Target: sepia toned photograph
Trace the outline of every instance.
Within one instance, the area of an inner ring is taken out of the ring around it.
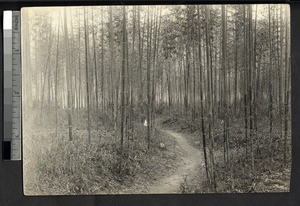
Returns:
[[[111,194],[190,194],[213,193],[250,193],[289,192],[291,169],[291,111],[290,8],[288,4],[225,4],[217,5],[88,6],[82,7],[29,7],[21,9],[22,87],[23,186],[25,195],[88,195]]]

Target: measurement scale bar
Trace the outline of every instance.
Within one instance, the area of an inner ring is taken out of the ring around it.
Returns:
[[[3,16],[3,27],[4,43],[3,41],[4,49],[3,47],[4,53],[4,89],[4,115],[3,136],[3,157],[6,161],[11,159],[11,152],[12,130],[12,11],[4,11]]]
[[[4,11],[3,18],[4,22],[4,126],[3,133],[4,137],[3,148],[3,158],[6,160],[21,160],[21,38],[20,25],[21,21],[20,16],[20,11]]]
[[[21,103],[21,33],[21,29],[20,25],[21,25],[20,11],[13,11],[12,14],[12,57],[13,55],[12,62],[12,130],[11,153],[11,160],[21,160]]]

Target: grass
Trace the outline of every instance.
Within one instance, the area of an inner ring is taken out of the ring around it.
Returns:
[[[254,138],[254,148],[255,168],[251,169],[250,158],[250,144],[248,139],[248,147],[246,151],[247,142],[245,138],[244,129],[244,122],[242,117],[231,118],[230,123],[229,154],[230,161],[226,164],[223,159],[223,123],[221,119],[215,119],[214,136],[215,164],[217,188],[217,192],[222,193],[235,192],[239,193],[258,192],[288,192],[290,183],[291,149],[290,129],[288,135],[288,161],[287,165],[283,165],[283,146],[284,140],[280,133],[279,121],[273,122],[272,144],[274,148],[270,148],[271,139],[269,133],[269,129],[268,125],[269,121],[261,116],[259,120],[257,135]],[[202,145],[202,139],[201,122],[198,118],[193,121],[182,116],[176,114],[166,118],[162,123],[165,126],[182,133],[186,136],[190,143],[201,150],[203,150]],[[185,182],[185,191],[191,193],[200,193],[213,192],[208,181],[196,177]]]
[[[50,129],[53,124],[46,126],[37,119],[35,120],[40,123],[30,127],[25,124],[24,133],[24,193],[27,195],[41,195],[108,194],[131,193],[147,193],[148,186],[153,182],[175,170],[178,163],[178,152],[177,142],[171,138],[163,134],[158,130],[153,131],[152,133],[150,150],[147,150],[146,137],[146,128],[142,124],[136,123],[133,138],[128,140],[124,140],[124,151],[121,155],[119,147],[120,143],[118,137],[116,140],[113,129],[107,129],[108,126],[103,124],[99,126],[98,133],[95,129],[96,125],[92,125],[92,136],[90,144],[88,141],[88,134],[83,121],[74,121],[73,136],[73,141],[69,141],[65,123],[60,124],[58,136],[55,133],[55,129]],[[165,148],[159,147],[160,143],[164,144]],[[119,171],[120,162],[122,162],[122,169]]]
[[[47,116],[33,115],[32,121],[24,121],[24,191],[26,195],[57,195],[116,194],[147,193],[148,187],[162,178],[171,174],[175,171],[179,164],[182,154],[177,142],[169,136],[164,134],[158,129],[152,132],[150,151],[147,149],[146,132],[146,127],[136,119],[134,132],[131,138],[124,140],[124,149],[122,154],[120,150],[120,140],[113,129],[113,121],[107,117],[103,116],[97,118],[95,112],[91,113],[92,122],[100,122],[98,132],[96,123],[91,124],[91,142],[88,142],[86,115],[83,111],[73,115],[73,141],[68,140],[67,124],[65,111],[59,111],[58,128],[58,135],[55,134],[55,117],[53,113]],[[232,192],[242,193],[253,192],[285,192],[289,191],[291,150],[289,141],[288,165],[283,167],[283,138],[280,134],[278,120],[273,123],[273,148],[270,150],[270,141],[268,127],[268,119],[259,116],[258,135],[254,137],[255,170],[251,168],[249,157],[250,147],[246,156],[246,141],[244,133],[244,124],[243,117],[230,118],[229,163],[225,164],[223,160],[223,124],[222,119],[215,119],[214,137],[215,161],[217,192],[223,193]],[[194,121],[176,113],[171,116],[165,115],[157,115],[158,124],[181,133],[185,136],[191,145],[202,151],[202,139],[201,122],[198,117]],[[181,184],[183,193],[206,193],[213,192],[207,180],[202,178],[203,174],[193,177],[187,177]],[[163,148],[159,147],[162,142],[166,146]],[[118,170],[121,162],[122,169]],[[290,141],[290,132],[288,140]]]

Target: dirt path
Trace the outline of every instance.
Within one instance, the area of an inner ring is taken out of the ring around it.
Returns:
[[[204,174],[204,168],[202,167],[203,159],[202,154],[200,150],[195,148],[189,144],[185,137],[180,134],[173,131],[160,129],[161,131],[166,133],[174,137],[180,146],[183,152],[183,156],[181,158],[181,163],[176,172],[165,177],[159,180],[152,185],[149,189],[149,193],[153,194],[166,193],[181,193],[181,185],[185,180],[187,178],[195,177],[195,176]]]

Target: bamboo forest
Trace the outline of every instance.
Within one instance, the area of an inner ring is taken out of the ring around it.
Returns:
[[[22,9],[22,106],[24,193],[30,195],[134,194],[183,193],[239,193],[288,192],[290,187],[291,147],[291,109],[290,12],[289,5],[271,4],[236,4],[226,5],[217,5],[87,6],[83,7],[39,7]]]

